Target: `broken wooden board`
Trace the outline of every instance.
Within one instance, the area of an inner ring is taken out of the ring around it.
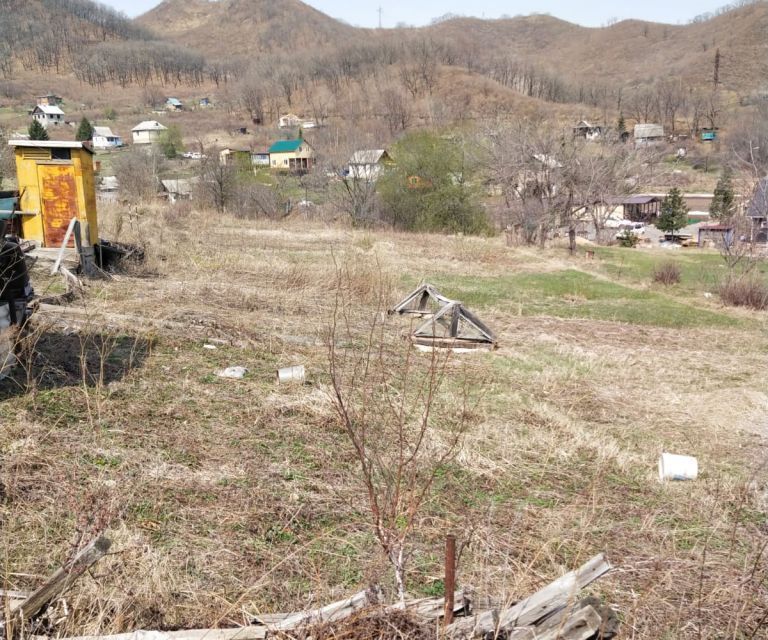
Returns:
[[[603,553],[591,559],[581,567],[564,575],[535,593],[507,609],[487,611],[477,616],[458,621],[446,628],[446,635],[451,638],[474,637],[483,637],[509,631],[517,627],[533,626],[567,606],[568,602],[575,602],[580,591],[609,571],[611,566]]]
[[[11,621],[24,623],[32,618],[48,603],[62,594],[91,566],[104,556],[108,551],[111,545],[110,540],[101,536],[86,546],[68,563],[53,574],[41,587],[36,590],[26,599],[10,610]]]

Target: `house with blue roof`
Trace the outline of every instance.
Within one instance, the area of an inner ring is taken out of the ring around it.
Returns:
[[[290,140],[280,140],[274,143],[268,150],[270,161],[270,169],[278,171],[282,171],[301,172],[310,170],[314,164],[315,156],[314,150],[308,142],[301,137]]]
[[[176,111],[183,110],[184,106],[182,102],[178,99],[173,97],[169,97],[166,102],[166,109],[172,111]]]

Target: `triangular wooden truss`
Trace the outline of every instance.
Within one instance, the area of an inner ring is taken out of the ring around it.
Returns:
[[[450,302],[417,328],[412,334],[414,341],[418,344],[438,346],[448,346],[472,348],[494,348],[497,343],[497,339],[491,330],[475,315],[467,309],[459,302]]]
[[[390,313],[406,314],[412,314],[424,316],[434,314],[445,306],[454,302],[456,302],[444,296],[431,284],[425,283],[409,294],[397,305],[392,309]]]

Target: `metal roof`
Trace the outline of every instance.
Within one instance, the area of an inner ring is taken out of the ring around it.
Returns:
[[[163,125],[156,121],[143,121],[133,128],[132,131],[136,132],[143,131],[160,131],[168,129]]]
[[[39,111],[47,115],[65,115],[63,111],[57,106],[45,105],[37,104],[33,112]]]
[[[100,126],[93,126],[93,136],[110,137],[117,137],[112,131],[110,127]]]
[[[647,123],[643,123],[639,124],[636,124],[634,128],[634,138],[657,138],[664,137],[664,130],[662,125]]]
[[[618,204],[648,204],[652,202],[656,202],[660,201],[660,197],[645,195],[640,196],[632,196],[625,198],[618,198],[616,202]]]
[[[370,165],[377,164],[382,160],[383,156],[388,155],[384,149],[376,149],[374,150],[357,150],[352,156],[349,163],[353,165]]]
[[[93,151],[89,142],[68,141],[30,140],[13,139],[8,141],[8,145],[14,147],[39,148],[45,148],[49,149],[56,148],[83,149],[93,154]]]
[[[285,153],[297,151],[301,145],[306,141],[300,138],[293,140],[281,140],[276,142],[270,147],[268,151],[270,154],[275,153]]]

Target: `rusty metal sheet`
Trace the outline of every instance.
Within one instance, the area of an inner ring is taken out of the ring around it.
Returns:
[[[61,247],[70,220],[78,215],[77,195],[75,179],[72,165],[39,165],[38,170],[41,192],[43,226],[45,243],[46,247]],[[67,246],[74,246],[74,239],[71,239]]]

